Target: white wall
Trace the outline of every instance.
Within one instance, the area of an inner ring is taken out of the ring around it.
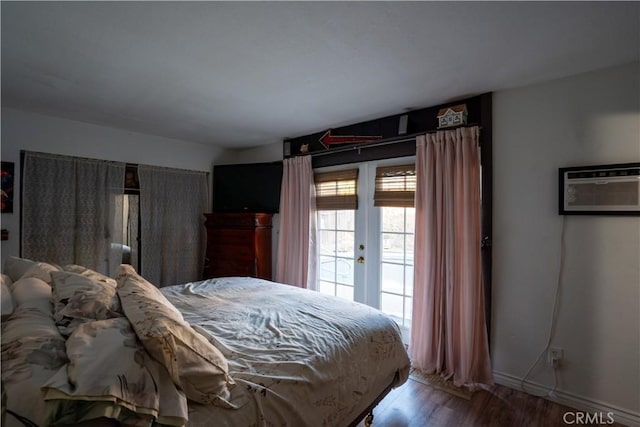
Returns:
[[[230,164],[251,163],[270,162],[283,160],[283,143],[281,142],[271,144],[254,148],[239,150],[227,150],[219,160],[219,164]]]
[[[496,92],[493,99],[494,208],[492,353],[494,369],[498,382],[517,385],[546,345],[559,268],[561,231],[564,218],[557,214],[558,194],[558,168],[568,166],[636,162],[640,162],[640,65],[635,63],[628,65],[521,88]],[[634,423],[640,420],[640,217],[566,216],[566,257],[560,292],[559,309],[552,346],[564,348],[565,361],[558,372],[560,401],[616,409],[618,420]],[[532,371],[531,380],[545,386],[553,385],[553,371],[543,363]]]
[[[2,266],[9,255],[19,255],[20,157],[20,150],[29,150],[84,157],[212,172],[212,165],[222,156],[223,150],[212,146],[142,134],[108,127],[100,126],[11,109],[2,108],[1,149],[1,160],[15,162],[14,203],[14,214],[5,213],[1,214],[1,227],[9,230],[9,241],[2,241]]]

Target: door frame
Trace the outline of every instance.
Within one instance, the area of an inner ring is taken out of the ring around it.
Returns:
[[[380,248],[380,209],[375,207],[373,198],[375,189],[376,168],[380,166],[389,166],[415,163],[415,155],[401,157],[368,161],[343,165],[326,167],[314,169],[314,173],[359,168],[357,185],[358,205],[354,217],[354,301],[362,303],[378,309],[381,307],[380,294],[381,289],[380,278],[381,253]],[[365,261],[362,265],[355,261],[359,256],[363,256]],[[361,245],[365,246],[363,250],[359,249]]]

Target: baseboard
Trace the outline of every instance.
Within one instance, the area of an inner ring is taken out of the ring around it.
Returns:
[[[527,393],[540,396],[548,400],[585,412],[592,414],[597,413],[602,415],[603,424],[607,424],[608,419],[607,414],[612,413],[615,422],[621,424],[631,427],[640,427],[640,413],[619,407],[600,401],[588,398],[572,393],[559,390],[555,390],[555,397],[548,396],[549,388],[537,383],[528,380],[525,384]],[[514,389],[522,391],[521,384],[522,379],[511,375],[494,371],[494,381],[498,384]],[[572,417],[571,421],[575,421]]]

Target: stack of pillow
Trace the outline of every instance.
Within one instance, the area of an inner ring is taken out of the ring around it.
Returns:
[[[59,332],[53,319],[52,289],[50,271],[61,271],[59,266],[11,257],[6,262],[1,284],[2,288],[2,379],[3,391],[6,395],[6,413],[2,425],[24,425],[16,421],[16,416],[31,419],[38,425],[44,425],[45,403],[41,396],[40,388],[43,382],[54,374],[68,362],[65,349],[65,340]]]
[[[51,272],[63,270],[58,266],[53,264],[41,262],[35,262],[30,260],[14,257],[9,257],[5,263],[4,274],[1,275],[2,280],[1,284],[2,290],[2,317],[5,318],[23,303],[35,300],[47,299],[51,299]]]
[[[199,403],[231,407],[228,401],[234,383],[228,372],[227,362],[221,352],[187,323],[179,312],[156,287],[137,274],[130,265],[122,265],[113,279],[84,267],[75,265],[59,266],[52,264],[11,257],[6,262],[2,282],[2,309],[3,323],[2,346],[3,385],[7,394],[8,426],[13,418],[25,417],[38,424],[70,424],[99,419],[130,423],[133,419],[142,426],[160,423],[170,425],[184,425],[188,417],[185,397]],[[124,390],[120,386],[123,377],[136,386],[136,392]],[[147,382],[159,389],[157,393],[146,391]]]

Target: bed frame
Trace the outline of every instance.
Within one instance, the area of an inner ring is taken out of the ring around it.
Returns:
[[[369,406],[360,414],[356,418],[348,427],[356,427],[364,419],[364,427],[370,427],[373,423],[374,415],[373,410],[387,395],[394,387],[394,385],[398,384],[399,378],[399,372],[396,372],[393,380]]]

